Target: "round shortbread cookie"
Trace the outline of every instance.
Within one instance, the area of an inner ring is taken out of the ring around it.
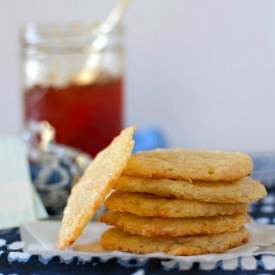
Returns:
[[[155,236],[177,237],[178,236],[204,235],[211,234],[218,234],[224,232],[238,231],[245,223],[249,222],[249,216],[246,214],[220,216],[208,217],[186,218],[172,218],[150,217],[141,217],[130,213],[113,211],[108,211],[100,219],[100,221],[129,233],[148,237]]]
[[[113,187],[115,183],[121,175],[126,166],[128,160],[131,154],[134,144],[133,135],[136,127],[130,127],[123,130],[111,143],[111,144],[99,153],[87,168],[84,174],[74,186],[68,199],[64,212],[57,242],[57,246],[59,249],[63,249],[68,246],[72,245],[81,234],[85,227],[107,195]]]
[[[121,212],[128,212],[140,216],[163,217],[199,217],[210,216],[225,215],[242,214],[248,211],[248,204],[239,203],[237,204],[230,204],[210,203],[197,201],[176,199],[174,198],[169,198],[159,197],[151,194],[131,193],[123,192],[119,191],[115,191],[109,196],[105,202],[106,207],[111,210],[115,210]]]
[[[103,233],[101,237],[101,245],[108,250],[117,250],[135,253],[145,253],[164,252],[164,253],[177,256],[182,255],[194,255],[210,253],[221,253],[229,249],[237,246],[248,241],[249,233],[247,229],[243,227],[239,231],[231,232],[225,232],[220,234],[212,235],[181,237],[147,237],[129,234],[118,229],[112,228]]]
[[[183,179],[188,180],[217,181],[232,181],[250,175],[253,169],[253,165],[250,157],[242,153],[235,153],[215,151],[197,150],[173,149],[159,149],[150,151],[136,153],[130,158],[124,173],[126,175],[139,177],[160,178]]]
[[[254,200],[259,200],[267,195],[265,188],[261,183],[247,177],[231,182],[210,182],[196,181],[190,182],[183,180],[159,179],[124,176],[121,176],[114,187],[117,190],[128,192],[134,192],[155,194],[156,195],[166,197],[174,197],[179,199],[196,200],[208,202],[225,203],[247,203]]]

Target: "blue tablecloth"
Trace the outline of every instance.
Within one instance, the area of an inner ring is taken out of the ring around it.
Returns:
[[[131,274],[135,275],[156,274],[184,274],[224,274],[272,274],[275,270],[275,256],[270,255],[251,257],[248,262],[246,258],[240,256],[235,267],[226,266],[221,260],[213,265],[208,265],[197,263],[190,265],[186,264],[178,265],[169,264],[169,260],[152,259],[140,262],[134,259],[128,261],[118,258],[114,258],[103,261],[99,258],[95,257],[86,261],[81,260],[76,257],[67,261],[57,256],[49,259],[45,259],[39,256],[32,256],[23,252],[18,228],[0,231],[0,273],[7,274]],[[251,215],[260,223],[266,223],[275,224],[275,155],[262,154],[253,157],[255,168],[253,177],[261,181],[266,185],[269,194],[265,199],[251,205]]]

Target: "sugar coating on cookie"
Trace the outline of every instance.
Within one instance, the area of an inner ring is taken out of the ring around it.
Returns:
[[[232,181],[250,175],[253,169],[253,165],[251,159],[248,155],[241,153],[236,153],[215,151],[197,150],[175,149],[159,149],[150,151],[135,153],[130,159],[124,172],[124,175],[140,177],[159,178],[182,179],[192,181],[192,180],[213,181]]]
[[[226,232],[218,234],[200,236],[178,237],[145,237],[124,232],[118,229],[112,228],[103,233],[101,237],[101,245],[108,250],[117,250],[135,253],[146,253],[163,252],[175,256],[184,255],[188,256],[209,253],[221,253],[229,249],[237,246],[248,241],[249,233],[247,229],[243,227],[239,230],[234,232]]]
[[[172,197],[180,199],[195,200],[220,203],[248,203],[254,200],[258,200],[266,196],[267,194],[265,187],[259,182],[247,177],[230,182],[219,182],[221,181],[214,182],[194,181],[190,182],[186,180],[157,179],[151,178],[133,177],[124,175],[119,178],[114,187],[114,189],[127,192],[147,193],[165,197]]]
[[[212,203],[178,199],[161,197],[149,194],[134,193],[115,191],[109,196],[105,202],[105,205],[108,209],[123,212],[128,212],[139,216],[162,217],[199,217],[208,216],[225,215],[242,214],[248,211],[248,204],[244,203],[233,204],[217,203]]]

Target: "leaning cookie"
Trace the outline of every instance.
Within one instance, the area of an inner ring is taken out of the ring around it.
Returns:
[[[98,154],[87,168],[83,175],[73,187],[65,208],[59,233],[57,243],[58,249],[63,249],[73,244],[82,233],[84,229],[95,213],[98,208],[112,188],[114,184],[121,175],[131,155],[134,144],[133,135],[136,128],[132,126],[123,130],[120,135],[113,139],[110,145],[100,152]]]
[[[247,177],[231,182],[210,182],[196,181],[190,182],[186,180],[173,180],[164,178],[160,179],[125,176],[125,175],[119,178],[114,187],[114,189],[127,192],[132,192],[147,193],[165,197],[172,197],[180,199],[195,200],[220,203],[248,203],[254,200],[258,200],[266,196],[267,194],[265,187],[259,182]]]
[[[159,197],[151,194],[131,193],[123,192],[119,191],[115,191],[108,197],[105,203],[106,208],[111,210],[115,210],[121,212],[128,212],[140,216],[163,217],[203,217],[210,216],[225,215],[242,214],[248,211],[248,204],[239,203],[237,204],[232,204],[210,203],[197,201],[185,200],[170,198]]]
[[[148,237],[155,236],[175,237],[180,236],[202,235],[211,234],[218,234],[224,232],[238,231],[245,223],[249,222],[249,216],[246,214],[220,216],[208,217],[186,218],[172,218],[150,217],[140,217],[126,212],[108,211],[100,219],[100,221],[129,233]]]
[[[176,256],[183,255],[194,255],[210,253],[221,253],[229,249],[237,246],[248,241],[249,233],[247,229],[243,227],[239,231],[229,232],[213,235],[196,236],[186,237],[147,237],[129,234],[118,229],[112,228],[103,233],[101,237],[101,245],[108,250],[117,250],[135,253],[145,253],[164,252],[164,253]]]
[[[155,150],[137,153],[131,156],[123,173],[130,176],[156,178],[161,178],[180,179],[192,181],[192,180],[211,181],[232,181],[250,175],[253,169],[253,165],[251,159],[248,155],[241,153],[236,153],[215,151],[197,150],[175,149],[159,149]]]

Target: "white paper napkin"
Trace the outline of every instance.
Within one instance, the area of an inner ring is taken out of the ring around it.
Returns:
[[[19,226],[22,221],[34,221],[39,218],[47,218],[47,213],[38,195],[31,182],[27,158],[27,149],[24,143],[18,137],[1,137],[0,140],[0,229]]]
[[[56,241],[59,229],[60,229],[60,222],[54,221],[39,221],[41,222],[26,223],[21,226],[21,236],[22,240],[25,244],[24,251],[29,253],[42,255],[45,259],[57,255],[68,259],[75,256],[86,258],[96,256],[105,259],[115,257],[119,257],[124,259],[131,258],[145,259],[155,257],[153,258],[169,259],[178,261],[191,263],[196,262],[215,262],[221,260],[227,260],[234,259],[241,256],[248,256],[266,254],[270,254],[275,255],[275,225],[261,225],[253,222],[247,225],[247,227],[251,233],[251,237],[248,243],[242,245],[219,254],[208,254],[193,256],[170,256],[163,253],[155,253],[142,255],[117,251],[106,251],[102,252],[92,251],[89,252],[75,251],[76,248],[82,246],[85,251],[89,243],[93,248],[97,248],[101,234],[109,227],[104,224],[96,222],[90,222],[76,243],[72,247],[62,251],[56,249]]]

